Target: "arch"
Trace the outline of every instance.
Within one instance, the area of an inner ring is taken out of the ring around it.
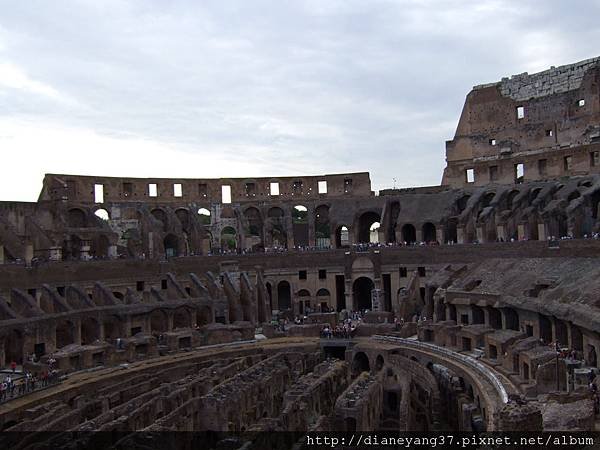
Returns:
[[[267,217],[274,219],[281,219],[285,216],[283,209],[279,207],[272,207],[268,210],[267,214]]]
[[[200,223],[203,225],[210,225],[211,221],[211,212],[206,208],[203,207],[198,209],[197,213],[199,217]]]
[[[570,193],[567,199],[570,202],[582,196],[578,190],[574,190],[571,194]]]
[[[103,324],[104,330],[104,339],[108,341],[115,340],[123,336],[123,324],[120,318],[116,316],[112,316],[109,318],[104,320]]]
[[[329,214],[329,207],[326,205],[319,205],[315,210],[315,231],[316,243],[317,247],[322,248],[328,248],[331,244],[331,232]]]
[[[426,222],[422,227],[422,234],[423,238],[422,240],[427,243],[436,242],[437,240],[436,228],[435,225],[430,222]]]
[[[259,210],[255,207],[248,207],[244,212],[244,216],[248,223],[248,227],[247,234],[254,237],[262,237],[262,229],[263,227],[261,214]]]
[[[98,208],[94,213],[95,216],[104,221],[106,221],[110,220],[110,216],[107,210],[103,208]]]
[[[179,253],[178,249],[179,243],[177,236],[173,234],[168,234],[163,241],[164,249],[164,253],[166,257],[176,257]]]
[[[175,211],[175,214],[181,225],[183,230],[187,232],[189,231],[190,227],[190,215],[188,210],[184,208],[180,208]]]
[[[359,375],[360,373],[365,372],[370,372],[370,365],[369,360],[367,356],[364,352],[357,352],[353,358],[352,367],[353,376],[355,377]]]
[[[496,194],[493,192],[489,192],[485,194],[481,202],[481,210],[490,206]]]
[[[340,225],[336,230],[336,246],[337,248],[348,247],[350,244],[350,235],[348,227],[344,225]]]
[[[57,323],[55,329],[55,338],[56,348],[59,349],[71,344],[74,344],[74,325],[71,321],[67,320],[62,320]]]
[[[167,216],[164,210],[163,210],[159,208],[154,208],[156,209],[151,210],[151,214],[155,220],[159,221],[161,223],[162,227],[163,230],[166,231],[168,227],[168,223]]]
[[[191,323],[191,313],[185,307],[181,307],[174,310],[173,315],[173,329],[184,328],[190,328],[192,324]]]
[[[237,234],[235,229],[231,226],[227,226],[222,229],[221,234],[221,248],[224,250],[233,250],[237,248]]]
[[[374,288],[374,282],[370,278],[366,277],[359,277],[354,281],[353,286],[353,302],[356,309],[359,310],[372,309],[372,291]]]
[[[317,291],[316,296],[321,297],[328,297],[330,296],[330,292],[326,289],[324,288],[322,288]]]
[[[378,230],[380,225],[381,219],[380,215],[377,213],[372,211],[368,211],[360,215],[358,222],[358,243],[369,243],[373,242],[371,234],[373,225],[378,223],[377,230]],[[378,236],[376,241],[374,242],[378,242]]]
[[[67,223],[68,227],[73,228],[87,228],[87,215],[82,209],[78,208],[72,208],[68,210],[67,217]]]
[[[164,332],[168,331],[168,317],[165,311],[160,309],[156,309],[151,312],[150,317],[150,327],[152,332]]]
[[[308,215],[308,211],[306,207],[302,205],[297,205],[292,208],[292,225],[294,241],[294,245],[297,247],[305,247],[309,245],[309,234]]]
[[[298,296],[301,297],[310,297],[310,293],[309,291],[305,289],[302,289],[298,291]]]
[[[279,282],[277,286],[278,302],[278,308],[280,311],[287,310],[291,309],[291,290],[290,283],[284,280]]]
[[[283,248],[287,248],[287,238],[282,224],[275,224],[271,231],[271,242],[274,247]]]
[[[326,288],[322,288],[317,291],[316,296],[316,301],[322,312],[328,312],[330,309],[330,304],[331,296],[329,290],[325,289]]]
[[[16,329],[12,329],[6,337],[5,342],[4,348],[5,354],[5,360],[7,365],[14,361],[19,365],[23,364],[23,355],[24,337],[22,331]]]
[[[408,244],[411,244],[416,242],[416,230],[413,224],[404,224],[401,230],[402,236],[402,240]]]
[[[508,194],[507,199],[507,205],[508,209],[512,210],[513,209],[517,206],[515,203],[515,199],[520,192],[517,190],[513,190]]]
[[[456,202],[456,206],[459,214],[463,212],[466,208],[469,200],[470,199],[470,195],[463,195],[463,196],[459,198]]]
[[[85,318],[81,321],[81,341],[82,345],[91,345],[100,338],[100,326],[98,321],[94,318],[89,317]]]

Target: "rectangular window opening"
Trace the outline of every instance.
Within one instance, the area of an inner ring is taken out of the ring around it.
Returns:
[[[547,129],[546,132],[546,136],[548,137],[552,137],[553,135],[553,130],[551,129]]]
[[[542,159],[538,160],[538,169],[539,175],[544,176],[547,174],[547,160],[545,159]]]
[[[320,279],[325,279],[327,278],[327,274],[326,269],[320,269],[318,273],[319,280]]]
[[[301,194],[303,191],[303,182],[301,181],[294,181],[293,184],[292,189],[294,194]]]
[[[222,188],[222,203],[225,204],[230,204],[232,200],[231,193],[231,186],[229,185],[223,185]]]
[[[327,181],[318,181],[318,193],[321,194],[326,194],[327,192]]]
[[[144,281],[137,281],[136,284],[136,291],[144,291],[145,285]]]
[[[150,183],[148,186],[148,195],[151,197],[157,197],[158,195],[157,184],[154,183]]]
[[[345,178],[344,181],[344,193],[351,193],[352,191],[352,187],[353,183],[351,178]]]
[[[405,267],[400,267],[399,270],[399,274],[400,278],[406,278],[407,276],[407,268]]]
[[[585,99],[580,99],[578,102],[578,106],[581,107],[585,106]]]
[[[524,178],[524,164],[522,163],[517,163],[519,164],[515,164],[515,182],[518,183],[522,183]]]
[[[123,185],[123,193],[124,197],[129,197],[132,195],[133,191],[133,187],[132,183],[128,182],[124,182]]]
[[[474,169],[472,168],[466,170],[466,179],[467,183],[474,183],[475,180]]]
[[[496,144],[496,139],[491,139],[490,138],[489,143],[491,146],[495,146]]]
[[[600,166],[600,151],[594,151],[590,153],[590,165],[595,167],[596,166]]]
[[[305,270],[300,270],[299,273],[298,278],[299,276],[299,280],[306,280],[307,278],[307,271]]]
[[[277,182],[271,182],[270,185],[270,195],[273,196],[278,196],[280,195],[279,188],[279,183]]]
[[[208,194],[208,189],[207,184],[203,183],[199,183],[198,187],[199,191],[199,196],[202,197],[206,198]]]
[[[490,165],[489,170],[490,181],[496,181],[498,178],[498,166],[491,166]]]
[[[564,157],[564,170],[566,171],[570,171],[572,168],[572,158],[571,156],[568,156]]]
[[[103,184],[95,184],[94,187],[94,199],[95,203],[104,203],[104,188]]]
[[[173,184],[173,193],[174,197],[182,197],[182,184],[176,183],[177,184]]]
[[[525,116],[525,110],[523,106],[518,106],[516,110],[517,112],[517,118],[519,119],[523,119]]]
[[[245,192],[247,197],[252,197],[256,196],[256,187],[255,183],[246,183],[245,186]]]

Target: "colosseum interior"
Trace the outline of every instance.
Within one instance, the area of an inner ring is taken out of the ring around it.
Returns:
[[[111,431],[126,443],[138,431],[290,432],[393,431],[504,431],[599,430],[597,385],[600,345],[600,57],[534,74],[522,74],[474,88],[467,96],[454,138],[446,144],[447,166],[440,186],[372,191],[369,172],[276,178],[230,179],[146,179],[46,174],[38,202],[0,202],[0,377],[12,377],[0,397],[0,430],[22,432],[17,448],[27,448],[43,438],[57,447],[66,431]]]

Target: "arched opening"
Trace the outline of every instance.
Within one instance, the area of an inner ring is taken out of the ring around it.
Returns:
[[[108,211],[106,209],[100,208],[101,209],[97,209],[94,213],[95,216],[104,221],[108,221],[110,218]]]
[[[375,363],[376,363],[375,368],[375,369],[377,372],[379,371],[383,368],[384,364],[384,359],[382,355],[377,355]]]
[[[262,218],[260,212],[257,208],[253,207],[248,207],[244,212],[244,216],[247,222],[248,227],[246,231],[246,235],[250,244],[250,246],[253,250],[257,250],[262,248],[263,235],[263,223]]]
[[[295,205],[292,210],[292,224],[294,240],[294,245],[297,247],[307,247],[309,244],[309,236],[308,215],[308,211],[306,207],[302,205]]]
[[[330,293],[327,289],[323,288],[322,288],[317,291],[316,296],[318,305],[322,313],[323,312],[329,312],[331,308],[330,303],[330,297],[331,299]]]
[[[358,311],[367,310],[372,310],[372,290],[374,289],[374,285],[373,281],[369,278],[365,277],[359,277],[354,281],[353,286],[354,305]]]
[[[168,227],[168,223],[167,218],[165,211],[161,210],[163,209],[152,209],[151,214],[155,220],[159,221],[163,230],[163,231],[167,231]]]
[[[447,243],[457,243],[458,240],[457,235],[458,222],[457,218],[451,218],[446,221],[445,241]]]
[[[331,245],[331,234],[329,214],[329,207],[325,205],[318,206],[315,211],[315,226],[316,246],[319,248],[329,248]]]
[[[422,231],[423,241],[427,243],[433,243],[437,241],[436,227],[432,223],[428,222],[422,226]]]
[[[354,357],[352,365],[352,370],[354,378],[361,373],[370,371],[370,365],[369,360],[367,356],[364,352],[358,352]]]
[[[204,208],[201,208],[197,210],[199,220],[202,225],[210,225],[211,223],[211,213],[208,209]]]
[[[169,234],[163,239],[164,249],[164,253],[166,257],[174,257],[178,256],[178,237],[173,234]]]
[[[469,195],[464,195],[458,199],[456,203],[457,210],[459,214],[463,212],[466,208],[470,197]]]
[[[82,210],[78,208],[73,208],[68,210],[67,217],[67,223],[70,228],[83,228],[87,227],[87,220],[86,213]]]
[[[358,238],[359,243],[365,243],[378,242],[378,232],[380,225],[381,218],[379,214],[370,211],[362,214],[359,219],[358,225],[359,229]],[[377,237],[374,235],[377,234]]]
[[[99,235],[98,238],[93,241],[93,247],[91,252],[95,257],[104,258],[108,257],[110,244],[109,238],[105,235]]]
[[[168,331],[168,318],[166,312],[160,309],[156,309],[151,312],[150,317],[150,324],[152,333],[157,333],[164,332]]]
[[[495,329],[502,329],[502,321],[501,312],[497,309],[492,307],[488,307],[488,312],[490,324],[491,327]]]
[[[117,317],[112,317],[108,320],[105,320],[103,324],[104,330],[104,339],[107,341],[113,341],[119,338],[123,337],[123,328],[121,320]]]
[[[191,328],[191,315],[189,311],[185,308],[179,308],[174,311],[173,316],[173,329],[184,328]]]
[[[188,210],[183,208],[180,208],[175,211],[175,214],[181,225],[183,231],[184,231],[189,234],[190,228],[190,215]]]
[[[484,324],[485,320],[484,317],[484,312],[482,308],[476,305],[471,305],[472,311],[472,323],[475,324]]]
[[[291,290],[290,285],[288,281],[283,280],[279,282],[277,287],[278,301],[278,308],[280,311],[291,310]]]
[[[99,339],[100,335],[100,328],[99,323],[96,319],[92,318],[86,318],[81,321],[81,345],[91,345]]]
[[[308,314],[312,312],[310,292],[305,289],[303,289],[298,292],[298,305],[300,314]]]
[[[336,247],[339,248],[347,247],[350,245],[350,241],[349,230],[347,226],[343,225],[339,227],[338,226],[336,233]]]
[[[271,245],[276,248],[287,248],[287,236],[285,231],[284,216],[284,212],[281,208],[277,207],[273,207],[268,210],[267,216],[270,223],[272,227],[271,232]]]
[[[573,349],[580,352],[583,351],[583,336],[581,330],[577,326],[572,324],[571,327],[571,340],[572,344],[571,344]]]
[[[539,320],[540,338],[546,343],[552,342],[552,325],[550,319],[545,316],[540,314],[539,316]]]
[[[518,314],[514,309],[510,308],[505,308],[503,309],[505,317],[506,329],[518,331],[520,330],[519,322],[519,318]]]
[[[403,243],[404,242],[408,244],[412,244],[416,242],[416,231],[415,227],[411,224],[405,224],[401,230]]]
[[[222,229],[221,236],[221,250],[235,250],[237,247],[237,234],[235,229],[231,226],[227,226]]]
[[[55,336],[56,348],[60,349],[68,345],[74,344],[74,324],[67,320],[63,320],[56,324],[55,332]]]
[[[24,341],[23,334],[20,330],[12,329],[6,337],[4,349],[5,353],[5,360],[7,365],[14,361],[19,365],[23,364],[23,349]]]

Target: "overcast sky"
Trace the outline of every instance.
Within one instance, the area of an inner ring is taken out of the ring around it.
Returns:
[[[153,177],[254,177],[369,171],[374,189],[400,187],[440,184],[443,167],[445,142],[453,137],[465,97],[473,85],[500,80],[505,75],[536,71],[600,55],[600,0],[493,1],[443,0],[382,1],[378,0],[278,0],[156,1],[95,0],[67,1],[0,0],[0,148],[2,156],[0,200],[36,201],[44,173],[70,173],[96,175]]]

